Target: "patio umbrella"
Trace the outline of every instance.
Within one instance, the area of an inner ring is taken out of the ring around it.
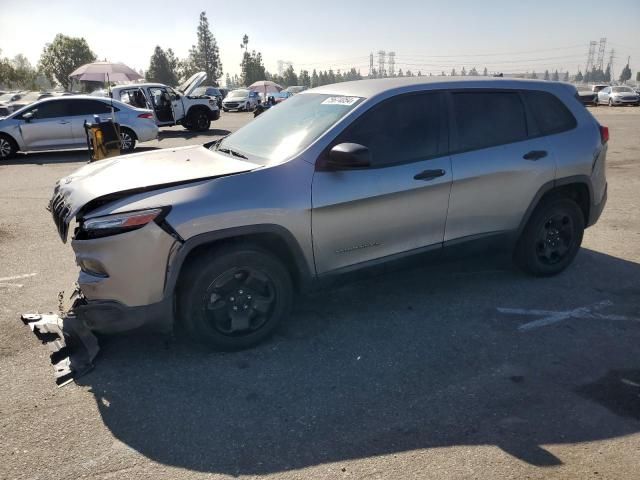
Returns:
[[[139,73],[127,66],[121,63],[99,62],[95,62],[83,65],[70,74],[69,78],[81,81],[89,81],[106,82],[108,87],[109,97],[111,98],[110,82],[123,82],[134,81],[143,78]],[[111,107],[113,120],[115,123],[115,112],[112,104]]]
[[[123,82],[134,81],[143,78],[139,73],[127,66],[121,63],[98,62],[86,64],[81,66],[69,75],[70,78],[82,81],[115,82]]]
[[[283,87],[279,85],[274,82],[264,80],[266,81],[258,81],[250,85],[248,88],[253,91],[259,91],[264,93],[265,104],[267,97],[267,93],[274,92],[279,92],[283,90]]]

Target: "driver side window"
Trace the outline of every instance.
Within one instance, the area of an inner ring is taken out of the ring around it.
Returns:
[[[371,154],[371,167],[381,167],[401,163],[424,160],[444,154],[446,150],[443,122],[446,118],[441,93],[419,93],[398,96],[385,101],[366,112],[341,134],[337,143],[356,143],[367,147]]]
[[[44,102],[35,106],[27,111],[33,113],[33,118],[38,119],[45,119],[63,117],[70,115],[69,102],[65,100],[56,100]]]

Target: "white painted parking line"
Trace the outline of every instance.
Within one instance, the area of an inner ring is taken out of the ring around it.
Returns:
[[[611,301],[605,300],[589,306],[577,308],[572,310],[564,311],[556,311],[533,309],[507,308],[497,308],[499,313],[515,315],[530,316],[541,316],[543,318],[529,322],[519,326],[517,330],[526,331],[554,324],[567,319],[590,319],[616,321],[625,321],[640,322],[640,319],[619,315],[597,313],[603,308],[614,305]]]
[[[6,283],[0,283],[0,288],[21,288],[25,285],[22,284]]]
[[[37,273],[27,273],[29,274],[24,274],[7,277],[4,277],[0,278],[0,283],[7,282],[20,279],[32,277],[37,275]]]

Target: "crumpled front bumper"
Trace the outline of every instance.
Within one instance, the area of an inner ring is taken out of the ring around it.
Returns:
[[[51,353],[50,359],[53,366],[56,385],[62,386],[83,375],[93,368],[93,363],[99,351],[98,341],[84,321],[81,308],[86,302],[80,290],[76,288],[70,297],[71,307],[67,310],[62,309],[59,313],[48,313],[44,314],[34,313],[23,314],[21,319],[44,345],[50,349]]]

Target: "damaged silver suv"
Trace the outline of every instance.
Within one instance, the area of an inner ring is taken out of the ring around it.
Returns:
[[[572,262],[581,245],[584,229],[598,220],[607,198],[605,167],[608,133],[579,102],[574,87],[561,83],[489,78],[436,77],[355,81],[326,86],[298,94],[207,149],[197,146],[148,152],[91,163],[58,182],[50,207],[63,242],[71,231],[72,245],[80,270],[78,283],[85,300],[74,311],[89,329],[101,332],[121,332],[149,324],[167,332],[180,321],[195,338],[221,350],[250,347],[266,337],[289,313],[294,292],[330,276],[414,254],[482,240],[512,247],[514,262],[532,275],[545,276],[560,273]]]

